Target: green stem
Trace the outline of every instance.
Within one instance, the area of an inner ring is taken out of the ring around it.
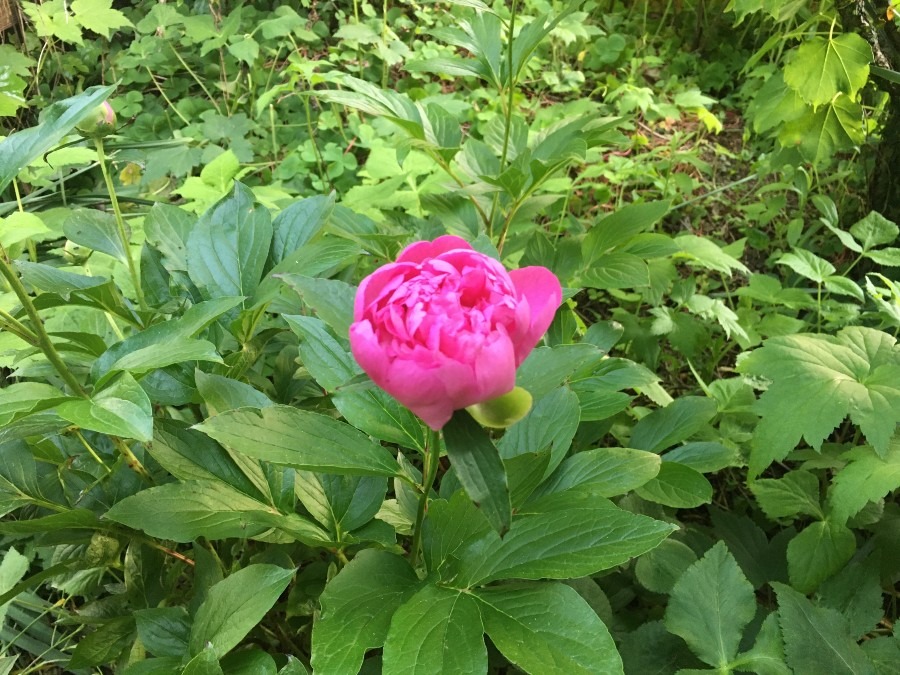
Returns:
[[[126,462],[128,466],[148,482],[153,483],[153,479],[141,462],[134,454],[126,442],[121,438],[114,436],[109,437]]]
[[[508,28],[507,47],[507,99],[505,111],[505,122],[504,137],[498,174],[502,174],[506,168],[508,160],[509,143],[511,132],[511,121],[513,110],[516,80],[513,70],[513,48],[515,24],[517,14],[518,0],[513,0]],[[499,202],[499,195],[495,195],[492,205],[489,220],[487,224],[487,236],[492,238],[493,224]]]
[[[411,566],[415,567],[418,561],[424,519],[427,509],[427,504],[430,492],[435,479],[438,468],[441,448],[440,433],[436,431],[429,431],[428,438],[426,444],[423,472],[422,494],[420,495],[410,555]]]
[[[0,245],[0,272],[18,298],[32,323],[32,332],[45,356],[62,378],[77,395],[87,398],[88,396],[77,379],[63,361],[52,342],[36,309],[27,291],[17,275],[12,269],[8,261],[5,249]]]
[[[21,339],[34,347],[40,347],[39,342],[36,335],[14,317],[5,311],[0,310],[0,327],[15,335]]]
[[[148,311],[149,308],[144,297],[139,276],[136,265],[132,256],[129,238],[127,234],[121,210],[111,176],[108,169],[102,138],[98,137],[95,140],[95,145],[101,170],[104,178],[115,217],[119,237],[124,250],[128,269],[138,302],[143,311]]]

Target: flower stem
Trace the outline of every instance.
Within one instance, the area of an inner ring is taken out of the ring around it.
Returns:
[[[114,187],[107,165],[102,138],[98,137],[95,140],[95,145],[101,170],[105,181],[114,213],[119,237],[124,250],[127,265],[136,296],[141,309],[146,312],[149,308],[144,297],[139,276],[136,265],[132,256],[131,249],[122,214]]]
[[[422,529],[429,495],[437,473],[441,449],[440,433],[436,431],[429,431],[428,438],[426,444],[423,472],[422,494],[420,496],[417,513],[412,545],[410,552],[410,562],[413,567],[417,565],[421,545]]]
[[[15,293],[32,323],[31,331],[36,339],[39,347],[56,371],[69,386],[75,394],[87,398],[88,396],[77,379],[63,361],[52,342],[36,309],[26,289],[17,275],[12,269],[7,259],[6,251],[0,245],[0,273]]]

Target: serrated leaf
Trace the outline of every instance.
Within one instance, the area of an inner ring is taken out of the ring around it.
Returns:
[[[794,253],[786,253],[781,256],[777,262],[789,267],[796,273],[817,283],[823,283],[827,277],[834,274],[836,270],[832,264],[809,251],[801,249],[794,249]]]
[[[894,223],[875,211],[870,211],[866,216],[852,225],[849,229],[850,233],[861,243],[864,251],[868,251],[873,248],[880,245],[895,243],[900,232],[900,228]]]
[[[685,572],[672,589],[665,617],[666,626],[669,631],[682,637],[701,660],[710,665],[722,669],[736,656],[743,630],[756,613],[756,602],[753,588],[741,571],[737,563],[723,542],[719,542]]]
[[[272,241],[271,254],[274,263],[278,263],[310,241],[326,224],[334,208],[335,196],[332,194],[327,196],[318,195],[297,201],[292,204],[279,213],[273,221],[273,228],[274,232]]]
[[[330,673],[357,672],[362,664],[365,651],[383,646],[394,612],[419,589],[421,583],[405,559],[385,551],[368,549],[362,551],[327,584],[320,598],[321,611],[313,627],[311,664],[317,672]]]
[[[778,583],[773,583],[779,603],[778,615],[785,645],[786,661],[795,673],[828,673],[832,675],[875,675],[875,669],[855,641],[849,634],[844,619],[834,610],[814,606],[808,599],[788,586]]]
[[[821,520],[810,525],[790,541],[787,551],[788,571],[792,587],[804,593],[809,593],[816,589],[823,581],[836,573],[850,560],[856,550],[856,540],[853,532],[843,525]]]
[[[872,60],[872,49],[863,37],[851,32],[825,38],[816,36],[806,40],[799,46],[784,69],[784,81],[796,91],[811,105],[817,106],[830,102],[839,92],[853,97],[868,81],[869,64]]]
[[[112,32],[125,27],[134,27],[122,12],[112,8],[112,0],[72,0],[71,7],[77,21],[84,27],[109,39]]]
[[[385,642],[383,654],[384,671],[401,675],[413,674],[430,675],[434,673],[487,673],[487,651],[484,643],[482,623],[478,605],[470,594],[454,589],[429,585],[424,587],[397,609],[392,618]]]
[[[248,632],[260,622],[287,586],[295,571],[268,564],[253,564],[235,572],[210,588],[206,598],[197,611],[192,625],[189,644],[191,655],[200,653],[210,643],[219,659],[238,644]]]
[[[768,339],[761,348],[752,352],[738,364],[739,372],[768,378],[772,382],[757,403],[762,419],[755,432],[750,459],[750,474],[756,476],[772,462],[783,458],[803,439],[816,449],[847,415],[860,428],[880,456],[887,454],[888,442],[900,420],[900,350],[895,339],[885,333],[864,327],[848,327],[833,336],[805,334]]]
[[[832,480],[827,502],[829,517],[834,523],[845,524],[849,518],[857,514],[868,503],[881,499],[900,486],[900,441],[893,441],[885,457],[879,457],[869,449],[860,454],[855,455],[852,461],[839,471]]]
[[[730,277],[735,270],[749,275],[749,270],[738,260],[724,251],[723,249],[710,239],[690,234],[676,236],[674,242],[678,247],[680,251],[674,258],[686,258],[691,265],[720,272]]]
[[[576,591],[561,583],[546,583],[508,584],[477,590],[475,596],[480,603],[485,631],[495,645],[509,661],[527,672],[540,673],[560,672],[586,674],[618,675],[623,673],[621,658],[605,625]]]
[[[863,143],[865,138],[862,107],[854,99],[844,95],[839,95],[829,103],[814,110],[808,110],[801,116],[782,125],[778,133],[778,141],[785,148],[797,148],[802,158],[814,164],[820,165],[829,161],[838,152],[851,150]]]
[[[648,265],[643,259],[633,254],[621,252],[613,252],[598,257],[593,263],[581,276],[581,284],[587,287],[605,290],[635,288],[650,286],[650,277]]]
[[[750,651],[740,654],[737,660],[730,665],[737,670],[746,670],[761,675],[792,675],[792,671],[788,667],[784,660],[784,645],[776,612],[771,612],[763,622],[753,647]]]
[[[750,489],[765,513],[770,519],[792,518],[802,514],[819,519],[825,518],[820,505],[819,490],[819,479],[814,475],[801,469],[789,472],[779,479],[759,479],[749,484]]]
[[[837,610],[845,619],[852,636],[859,639],[875,629],[883,615],[883,598],[880,577],[880,568],[877,559],[871,557],[863,562],[851,562],[837,574],[824,582],[818,590],[816,599],[818,605]]]
[[[226,446],[250,457],[299,469],[338,474],[395,476],[399,470],[397,462],[385,448],[373,442],[351,426],[324,415],[286,406],[273,406],[262,409],[244,408],[226,412],[205,421],[195,427]]]

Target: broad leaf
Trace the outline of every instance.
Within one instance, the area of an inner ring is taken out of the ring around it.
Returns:
[[[261,279],[272,239],[272,224],[267,210],[255,205],[252,192],[240,183],[235,183],[233,195],[223,199],[202,215],[191,232],[188,241],[187,261],[188,273],[205,298],[212,299],[233,296],[243,296],[248,298],[254,294]]]
[[[804,596],[784,584],[772,583],[778,598],[778,616],[784,640],[787,664],[796,672],[863,675],[875,675],[875,669],[847,629],[846,622],[839,613],[831,609],[816,607]]]
[[[273,406],[261,409],[246,408],[229,411],[208,419],[195,427],[222,444],[250,457],[299,469],[339,474],[395,476],[398,472],[397,462],[385,448],[373,442],[354,428],[325,415],[286,406]]]
[[[872,60],[872,49],[864,38],[851,31],[826,38],[817,36],[806,40],[799,46],[786,66],[784,72],[785,82],[800,94],[807,103],[817,106],[830,102],[839,92],[852,96],[868,82],[869,64]]]
[[[90,249],[107,254],[124,264],[128,261],[129,253],[118,232],[116,220],[112,214],[100,211],[85,209],[80,209],[73,212],[71,216],[66,220],[63,228],[66,238],[75,243]]]
[[[313,627],[311,664],[317,673],[358,673],[366,651],[380,647],[384,644],[393,614],[421,585],[415,573],[404,558],[385,551],[368,549],[362,551],[328,583],[320,599],[321,611]]]
[[[513,663],[527,672],[540,673],[554,672],[619,675],[623,672],[622,663],[614,643],[605,626],[586,602],[570,587],[557,583],[517,583],[490,587],[476,591],[475,597],[480,602],[485,631],[499,650]]]
[[[461,484],[471,499],[484,513],[490,523],[501,535],[509,529],[511,514],[511,505],[509,489],[505,469],[499,453],[486,431],[464,409],[455,412],[451,420],[443,427],[443,437],[448,457]]]
[[[841,330],[836,336],[816,335],[797,335],[770,339],[740,362],[738,368],[741,373],[768,378],[772,382],[757,403],[762,419],[756,430],[750,460],[750,475],[759,475],[771,462],[784,458],[803,438],[816,449],[847,416],[857,424],[880,456],[886,456],[889,441],[900,418],[900,350],[895,339],[885,333],[864,327],[851,327]]]
[[[278,277],[298,293],[308,307],[315,311],[316,315],[333,329],[338,336],[346,338],[353,319],[353,310],[356,288],[343,281],[310,277],[297,274],[285,274]]]
[[[482,622],[477,602],[470,593],[428,584],[403,604],[393,615],[385,641],[383,655],[384,671],[389,673],[430,675],[436,673],[487,673],[487,652],[483,638]]]
[[[846,524],[847,520],[863,509],[867,503],[879,500],[900,487],[900,440],[896,440],[891,443],[887,454],[884,458],[878,457],[869,447],[854,453],[852,461],[839,471],[833,479],[828,496],[829,519],[836,524]]]
[[[259,623],[281,595],[293,576],[294,570],[267,564],[252,564],[232,574],[212,587],[197,612],[191,630],[189,645],[191,654],[199,654],[207,644],[211,644],[216,654],[220,658],[238,644],[249,631]]]
[[[602,448],[578,453],[564,461],[559,468],[535,493],[536,497],[560,492],[584,485],[593,493],[608,498],[624,494],[643,485],[660,473],[660,457],[653,453],[623,448]]]
[[[658,409],[641,419],[633,428],[630,446],[638,449],[659,452],[688,438],[706,426],[715,415],[717,408],[715,400],[701,397],[681,397],[663,408]]]
[[[670,206],[669,201],[658,201],[624,206],[593,224],[582,242],[582,252],[583,264],[588,268],[594,267],[602,256],[625,243],[638,234],[653,227],[667,212]]]
[[[636,489],[637,494],[644,499],[675,508],[694,508],[712,501],[713,490],[712,486],[706,478],[697,471],[683,464],[662,461],[656,476]]]
[[[710,665],[722,669],[736,656],[743,630],[756,614],[756,602],[752,585],[748,582],[724,543],[719,542],[685,572],[673,588],[665,617],[666,626],[669,631],[682,637],[701,660]]]
[[[811,473],[799,470],[789,472],[780,479],[760,479],[752,482],[749,486],[761,507],[770,519],[793,518],[801,514],[823,520],[824,516],[820,505],[819,490],[819,479]]]
[[[191,627],[191,620],[186,610],[182,607],[159,607],[139,610],[134,613],[138,634],[143,645],[149,652],[158,657],[182,657],[187,654]]]
[[[638,558],[635,567],[635,575],[641,585],[656,593],[670,593],[676,583],[690,566],[697,561],[697,556],[691,548],[682,542],[670,538],[661,542],[659,546]]]
[[[130,374],[122,373],[114,382],[88,399],[69,400],[57,406],[56,411],[59,416],[84,429],[137,440],[143,442],[148,442],[152,439],[153,423],[151,402],[147,395]]]
[[[295,251],[299,249],[317,234],[327,222],[334,207],[334,194],[326,196],[318,195],[296,201],[279,213],[273,221],[273,235],[271,247],[271,253],[272,261],[276,264]]]
[[[809,593],[816,589],[822,582],[844,567],[856,551],[856,540],[852,531],[845,526],[821,520],[810,525],[790,541],[787,551],[788,570],[791,584],[794,588],[804,593]]]

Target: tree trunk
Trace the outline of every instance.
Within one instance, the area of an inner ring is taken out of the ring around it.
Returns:
[[[894,222],[900,223],[900,85],[873,75],[879,87],[889,95],[890,99],[870,175],[868,199],[870,208],[879,212]],[[869,0],[839,0],[838,6],[844,29],[859,33],[872,47],[875,65],[895,72],[900,72],[900,29],[895,21],[889,20],[886,14],[886,3]]]

